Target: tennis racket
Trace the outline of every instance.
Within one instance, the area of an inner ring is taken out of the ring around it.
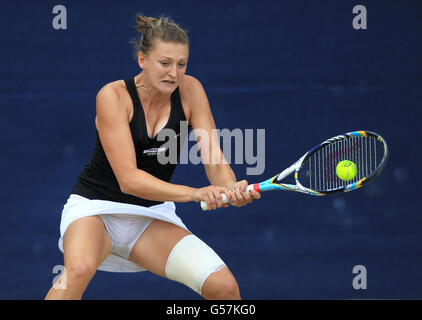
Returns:
[[[273,190],[283,190],[300,192],[315,196],[323,196],[356,190],[376,177],[382,170],[386,164],[388,157],[388,149],[386,141],[379,134],[369,131],[355,131],[336,136],[326,140],[308,151],[297,161],[289,167],[280,173],[262,182],[251,184],[247,187],[247,191],[253,190],[257,192],[261,192]],[[336,173],[336,165],[343,160],[349,160],[355,163],[357,170],[356,175],[353,179],[346,181],[339,178]],[[294,172],[295,184],[288,184],[278,183]],[[208,210],[207,205],[205,201],[201,201],[201,206],[203,210]],[[225,194],[221,194],[224,204],[228,202]]]

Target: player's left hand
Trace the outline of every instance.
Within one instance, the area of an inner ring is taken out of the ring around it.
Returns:
[[[261,194],[253,190],[249,191],[251,192],[246,191],[247,185],[248,187],[248,183],[246,180],[242,180],[237,182],[230,186],[229,185],[229,190],[231,194],[231,200],[230,205],[238,207],[241,207],[246,205],[250,203],[255,199],[259,199],[261,198]]]

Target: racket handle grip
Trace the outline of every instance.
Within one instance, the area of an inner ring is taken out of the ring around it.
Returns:
[[[203,211],[204,211],[208,210],[207,203],[205,201],[201,201],[201,207]],[[223,194],[221,194],[222,200],[224,204],[229,202],[227,198],[226,194],[221,193]]]
[[[208,210],[207,203],[205,201],[201,201],[200,204],[203,211],[204,211]],[[226,194],[223,194],[222,192],[221,196],[223,201],[223,204],[230,202],[227,199],[227,198]],[[249,185],[248,185],[247,189],[245,190],[249,192],[252,190],[253,190],[253,184]]]

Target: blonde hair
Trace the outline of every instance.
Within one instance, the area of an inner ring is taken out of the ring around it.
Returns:
[[[189,48],[189,42],[187,34],[183,29],[168,17],[159,17],[161,18],[148,17],[138,14],[136,17],[136,28],[138,32],[143,33],[139,40],[132,41],[135,47],[135,57],[139,51],[147,55],[154,48],[155,40],[161,40],[165,42],[173,42],[187,45]]]

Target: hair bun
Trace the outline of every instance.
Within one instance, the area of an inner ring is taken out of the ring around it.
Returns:
[[[145,32],[146,29],[152,26],[152,24],[158,21],[156,18],[152,17],[146,17],[141,15],[137,15],[136,18],[136,27],[137,31],[142,33]]]

